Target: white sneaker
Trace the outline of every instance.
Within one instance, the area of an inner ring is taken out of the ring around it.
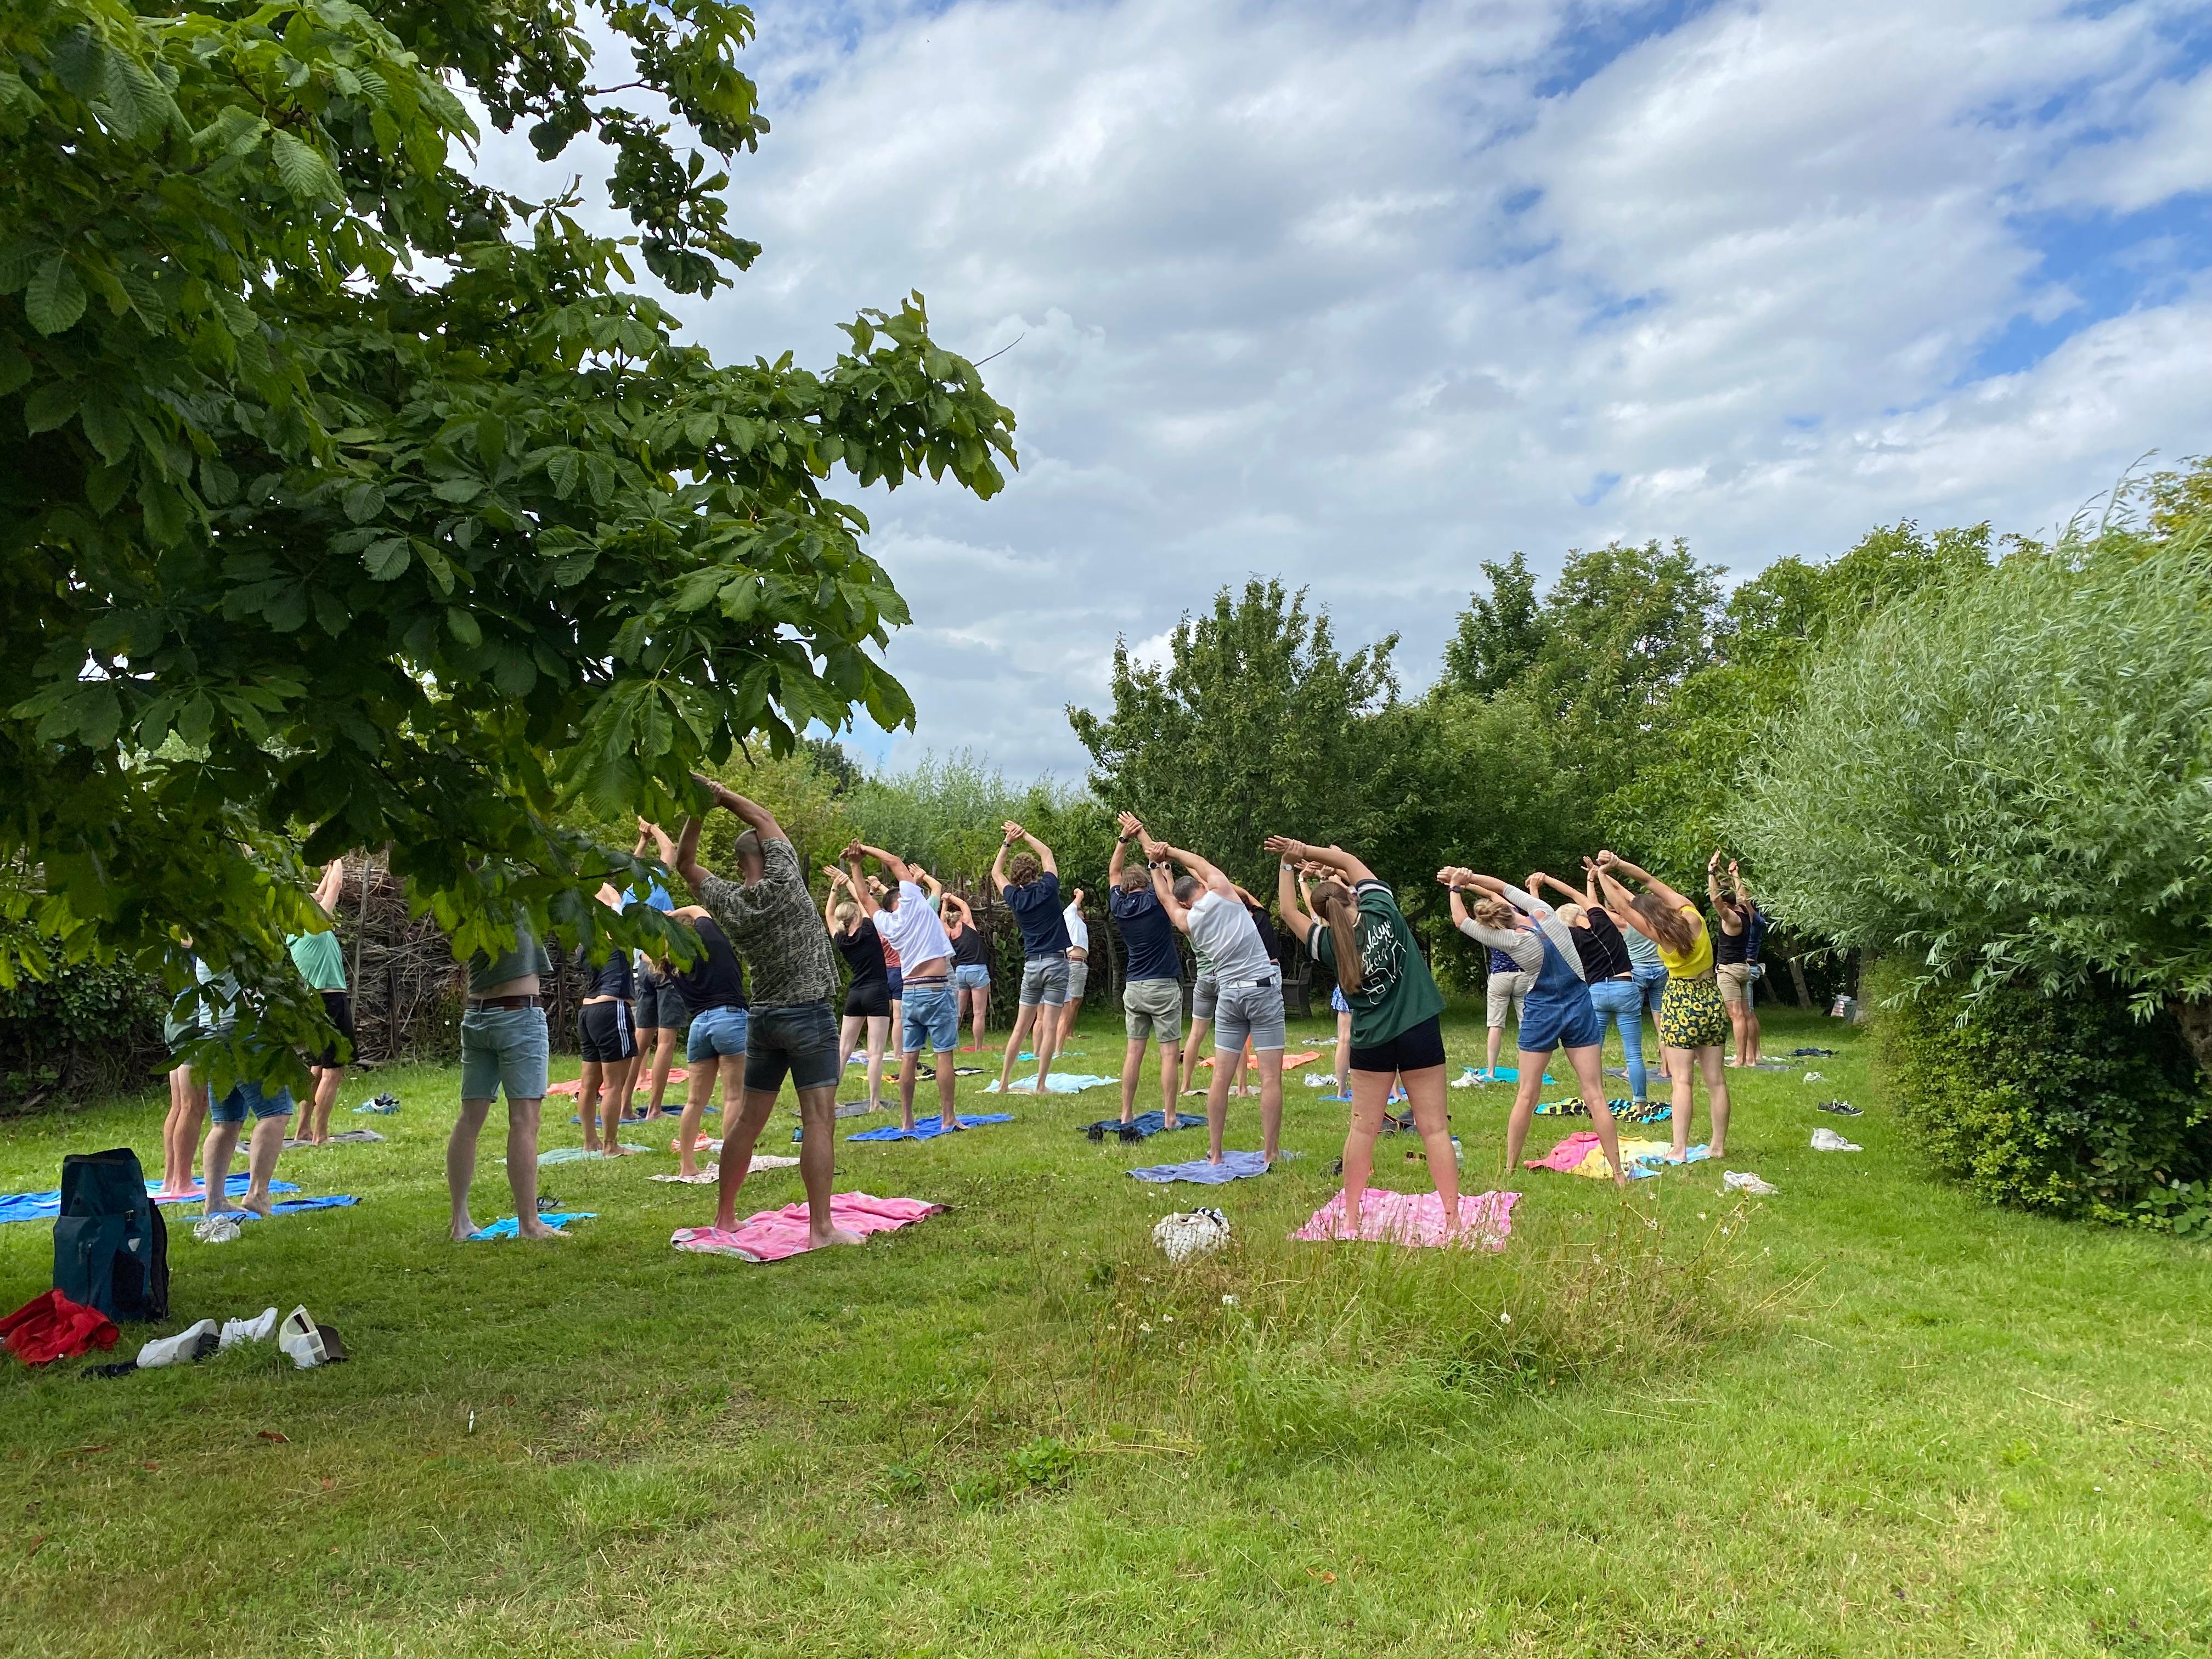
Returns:
[[[1813,1132],[1810,1143],[1812,1149],[1827,1152],[1858,1152],[1863,1149],[1859,1145],[1850,1142],[1834,1130],[1822,1126]]]
[[[195,1361],[215,1351],[217,1345],[217,1330],[214,1320],[205,1318],[180,1333],[167,1338],[152,1340],[143,1345],[136,1361],[140,1369],[152,1369]]]
[[[233,1319],[225,1322],[220,1334],[219,1346],[225,1351],[241,1343],[267,1341],[274,1335],[278,1322],[277,1310],[272,1305],[254,1319]]]
[[[1724,1191],[1738,1191],[1757,1195],[1778,1195],[1778,1189],[1753,1173],[1724,1170]]]
[[[303,1306],[297,1306],[283,1321],[278,1329],[277,1339],[279,1348],[292,1358],[296,1367],[301,1369],[313,1368],[325,1363],[328,1357],[319,1329]]]

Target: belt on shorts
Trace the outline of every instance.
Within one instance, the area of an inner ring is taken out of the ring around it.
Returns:
[[[509,1011],[538,1007],[542,1006],[542,998],[536,994],[468,999],[465,1005],[467,1012]]]
[[[1267,988],[1280,982],[1275,975],[1271,975],[1248,981],[1216,981],[1231,988]]]
[[[904,979],[903,988],[911,989],[949,985],[951,981],[950,975],[927,979]]]

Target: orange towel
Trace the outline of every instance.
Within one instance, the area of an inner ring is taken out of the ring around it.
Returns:
[[[1316,1060],[1319,1057],[1317,1050],[1285,1054],[1281,1063],[1286,1067],[1299,1066]],[[1248,1054],[1246,1057],[1248,1068],[1256,1069],[1258,1063],[1256,1054]],[[1206,1056],[1198,1062],[1202,1066],[1211,1066],[1215,1063],[1213,1056]]]

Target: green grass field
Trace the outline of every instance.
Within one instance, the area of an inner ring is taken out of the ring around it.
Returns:
[[[391,1142],[287,1155],[279,1175],[361,1206],[257,1225],[219,1248],[172,1225],[173,1328],[301,1302],[344,1334],[352,1363],[301,1374],[266,1347],[111,1382],[0,1362],[0,1646],[15,1654],[801,1655],[2166,1654],[2212,1650],[2212,1257],[2202,1248],[1995,1212],[1923,1176],[1867,1074],[1857,1034],[1809,1015],[1771,1014],[1766,1047],[1838,1046],[1821,1082],[1741,1072],[1729,1166],[1764,1175],[1781,1195],[1740,1204],[1705,1164],[1632,1189],[1530,1171],[1512,1243],[1495,1258],[1285,1240],[1328,1194],[1344,1113],[1292,1081],[1279,1170],[1220,1188],[1147,1187],[1122,1169],[1203,1152],[1199,1135],[1095,1146],[1070,1127],[1115,1110],[1112,1091],[1014,1104],[1018,1122],[933,1143],[839,1147],[839,1188],[943,1201],[950,1212],[866,1245],[763,1267],[672,1251],[670,1231],[709,1218],[711,1192],[648,1182],[668,1154],[545,1170],[550,1192],[598,1215],[562,1245],[447,1244],[441,1165],[457,1074],[427,1066],[350,1079],[335,1127],[373,1122]],[[155,1171],[161,1099],[144,1099],[0,1127],[0,1186],[51,1187],[63,1152],[129,1142]],[[1204,1264],[1170,1271],[1147,1238],[1158,1216],[1207,1202],[1228,1211],[1239,1243]],[[1506,1089],[1452,1095],[1474,1191],[1501,1159]],[[13,1307],[50,1283],[49,1228],[0,1228],[0,1305]],[[1069,1069],[1119,1070],[1120,1024],[1094,1013]],[[477,1182],[479,1220],[505,1212],[495,1110]],[[1405,1135],[1384,1139],[1376,1184],[1425,1188]],[[795,1170],[750,1182],[747,1210],[796,1200]],[[1479,1017],[1449,1028],[1454,1067],[1481,1060]],[[1231,1146],[1257,1145],[1256,1103],[1233,1103]],[[389,1119],[342,1109],[386,1087],[405,1103]],[[1865,1145],[1859,1155],[1809,1151],[1823,1124]],[[1532,1154],[1582,1123],[1540,1118]],[[1868,1109],[1853,1121],[1812,1109],[1838,1094]]]

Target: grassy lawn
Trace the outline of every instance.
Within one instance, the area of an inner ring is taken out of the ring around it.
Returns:
[[[1282,1236],[1327,1199],[1344,1117],[1292,1080],[1284,1142],[1303,1155],[1267,1177],[1210,1189],[1145,1186],[1121,1169],[1203,1152],[1197,1134],[1094,1146],[1070,1127],[1115,1110],[1112,1091],[1013,1105],[1018,1122],[935,1143],[840,1146],[839,1188],[943,1201],[951,1212],[854,1249],[763,1267],[672,1252],[670,1231],[708,1218],[710,1193],[647,1180],[671,1155],[547,1169],[546,1188],[596,1217],[560,1246],[447,1244],[441,1160],[457,1074],[426,1066],[350,1082],[335,1127],[373,1122],[391,1142],[287,1156],[279,1175],[361,1206],[256,1225],[229,1246],[202,1247],[172,1223],[173,1328],[301,1302],[345,1334],[352,1364],[296,1374],[268,1347],[112,1382],[0,1363],[0,1648],[21,1654],[2160,1654],[2212,1649],[2212,1256],[2201,1248],[1990,1211],[1924,1177],[1869,1079],[1857,1035],[1825,1019],[1773,1014],[1766,1047],[1838,1046],[1820,1081],[1740,1072],[1730,1168],[1757,1170],[1781,1196],[1739,1204],[1709,1164],[1638,1183],[1625,1204],[1599,1183],[1530,1171],[1512,1243],[1497,1257],[1290,1243]],[[0,1185],[51,1187],[63,1152],[130,1142],[157,1172],[161,1097],[0,1127]],[[1172,1272],[1147,1240],[1158,1216],[1208,1202],[1229,1212],[1240,1242],[1222,1257]],[[1451,1096],[1475,1191],[1501,1159],[1506,1089]],[[0,1307],[50,1283],[49,1229],[0,1228]],[[1069,1068],[1118,1071],[1120,1023],[1096,1013]],[[478,1172],[478,1219],[505,1212],[496,1111]],[[1406,1135],[1384,1139],[1377,1184],[1425,1188]],[[747,1209],[798,1199],[795,1170],[750,1182]],[[1480,1016],[1449,1029],[1454,1066],[1481,1061]],[[1257,1145],[1256,1106],[1233,1103],[1231,1146]],[[1811,1152],[1816,1126],[1840,1127],[1863,1153]],[[343,1111],[381,1088],[405,1103],[390,1119]],[[1854,1121],[1812,1109],[1838,1094],[1868,1109]],[[1535,1153],[1580,1121],[1539,1119]]]

